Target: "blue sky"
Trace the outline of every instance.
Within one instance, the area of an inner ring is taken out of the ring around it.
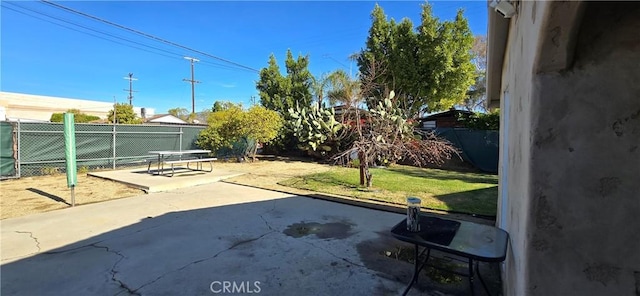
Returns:
[[[1,90],[5,91],[112,102],[127,102],[128,81],[123,78],[131,71],[138,80],[134,82],[134,106],[155,108],[156,114],[165,113],[167,109],[181,107],[191,110],[191,86],[182,78],[190,78],[190,65],[184,56],[199,58],[201,62],[195,64],[195,78],[202,82],[196,85],[196,111],[211,107],[215,100],[241,102],[245,107],[250,105],[252,96],[259,100],[255,85],[259,77],[256,72],[234,66],[207,56],[146,38],[132,33],[40,2],[2,1],[1,18]],[[362,1],[339,2],[311,1],[290,1],[286,2],[210,1],[184,2],[180,1],[80,2],[72,1],[55,3],[257,70],[266,67],[270,53],[274,53],[283,71],[286,50],[291,49],[294,55],[310,55],[310,72],[317,76],[341,68],[357,72],[357,66],[346,58],[364,47],[370,23],[370,14],[376,2]],[[443,20],[453,19],[458,8],[464,8],[473,34],[486,34],[487,14],[486,1],[431,1],[436,16]],[[407,17],[419,25],[422,1],[378,1],[388,16],[397,20]]]

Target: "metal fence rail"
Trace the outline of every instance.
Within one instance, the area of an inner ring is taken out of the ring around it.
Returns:
[[[205,128],[198,126],[140,125],[76,124],[75,128],[76,132],[77,162],[79,168],[93,169],[112,168],[139,165],[152,158],[147,152],[153,150],[184,150],[197,148],[195,144],[198,134]],[[7,123],[3,122],[0,126],[0,177],[5,178],[50,174],[64,171],[65,154],[64,149],[63,124],[57,123]]]

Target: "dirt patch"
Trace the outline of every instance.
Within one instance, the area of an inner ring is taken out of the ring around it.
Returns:
[[[298,176],[323,172],[330,170],[332,166],[312,162],[279,158],[275,158],[268,160],[261,160],[256,162],[234,163],[215,163],[214,168],[245,173],[243,175],[224,180],[226,182],[257,187],[271,190],[284,191],[295,194],[311,194],[311,191],[284,186],[279,184],[279,182]]]
[[[0,205],[1,211],[0,219],[5,219],[71,207],[71,191],[67,186],[66,176],[62,174],[59,175],[52,175],[5,180],[0,183]],[[76,206],[109,200],[116,199],[144,194],[141,190],[128,187],[122,184],[84,175],[78,175],[78,185],[75,189],[75,196]]]
[[[71,191],[67,187],[66,176],[63,174],[4,180],[0,182],[0,219],[4,219],[61,209],[68,208],[71,202]],[[330,170],[330,166],[306,161],[277,158],[253,162],[235,163],[218,162],[214,164],[214,169],[220,169],[244,173],[244,175],[225,180],[227,182],[274,190],[285,191],[295,194],[308,194],[312,192],[287,187],[277,184],[281,181],[297,176]],[[76,206],[116,199],[140,195],[145,192],[116,182],[88,176],[84,174],[78,174],[78,185],[75,190]]]

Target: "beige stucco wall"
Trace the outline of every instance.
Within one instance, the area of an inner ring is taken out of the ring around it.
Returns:
[[[501,175],[498,224],[511,234],[511,244],[503,275],[506,295],[640,295],[640,195],[640,72],[640,3],[588,3],[580,20],[574,60],[561,70],[539,71],[556,67],[539,58],[547,45],[560,47],[570,45],[572,42],[554,42],[554,33],[559,38],[576,23],[549,25],[549,19],[554,17],[552,9],[559,8],[551,2],[527,2],[519,2],[518,16],[511,20],[507,52],[504,63],[502,85]],[[541,46],[543,38],[552,38],[550,43]]]
[[[533,70],[536,53],[536,44],[540,34],[542,19],[547,8],[546,3],[526,2],[521,1],[518,14],[511,20],[507,43],[508,47],[505,54],[503,71],[501,105],[501,148],[499,164],[500,183],[498,209],[498,226],[510,233],[510,245],[504,267],[503,272],[504,291],[506,295],[523,295],[528,283],[528,266],[527,253],[529,248],[530,202],[531,133],[532,101],[534,99]]]
[[[106,120],[109,111],[113,109],[113,103],[89,100],[65,98],[18,93],[6,92],[0,92],[0,114],[2,110],[8,119],[14,119],[48,121],[53,113],[63,113],[70,109],[78,109],[86,114],[97,116]],[[154,116],[155,108],[145,108],[146,117]],[[133,111],[140,117],[142,117],[142,108],[133,106]]]
[[[0,92],[0,106],[4,107],[7,118],[16,118],[48,121],[53,113],[61,113],[71,109],[78,109],[87,114],[97,116],[101,118],[106,118],[109,110],[113,109],[113,103],[87,100],[74,99],[55,97],[35,95],[19,93],[5,92]]]

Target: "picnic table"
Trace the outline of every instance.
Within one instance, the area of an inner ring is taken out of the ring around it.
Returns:
[[[392,228],[391,234],[398,239],[415,245],[414,275],[402,295],[406,295],[411,288],[413,284],[417,282],[419,273],[425,266],[438,267],[427,264],[432,249],[466,258],[468,265],[468,273],[460,273],[455,271],[447,270],[452,273],[468,277],[471,290],[471,295],[475,295],[473,283],[476,272],[486,292],[490,294],[487,287],[478,270],[478,262],[501,262],[505,260],[508,241],[509,236],[507,232],[496,227],[466,221],[447,219],[424,215],[419,215],[420,229],[417,233],[407,230],[406,218]]]
[[[195,149],[197,150],[169,150],[149,151],[148,154],[154,155],[158,155],[157,164],[157,168],[156,175],[164,175],[164,165],[171,165],[171,174],[168,176],[172,177],[175,173],[175,165],[177,164],[186,163],[189,170],[194,171],[205,171],[201,163],[208,162],[210,166],[208,172],[213,172],[213,161],[217,160],[217,158],[203,158],[212,151],[209,150]],[[152,162],[149,161],[147,173],[152,173],[150,169]],[[194,168],[189,167],[191,163],[195,164]],[[179,156],[179,159],[172,159],[174,157]]]

